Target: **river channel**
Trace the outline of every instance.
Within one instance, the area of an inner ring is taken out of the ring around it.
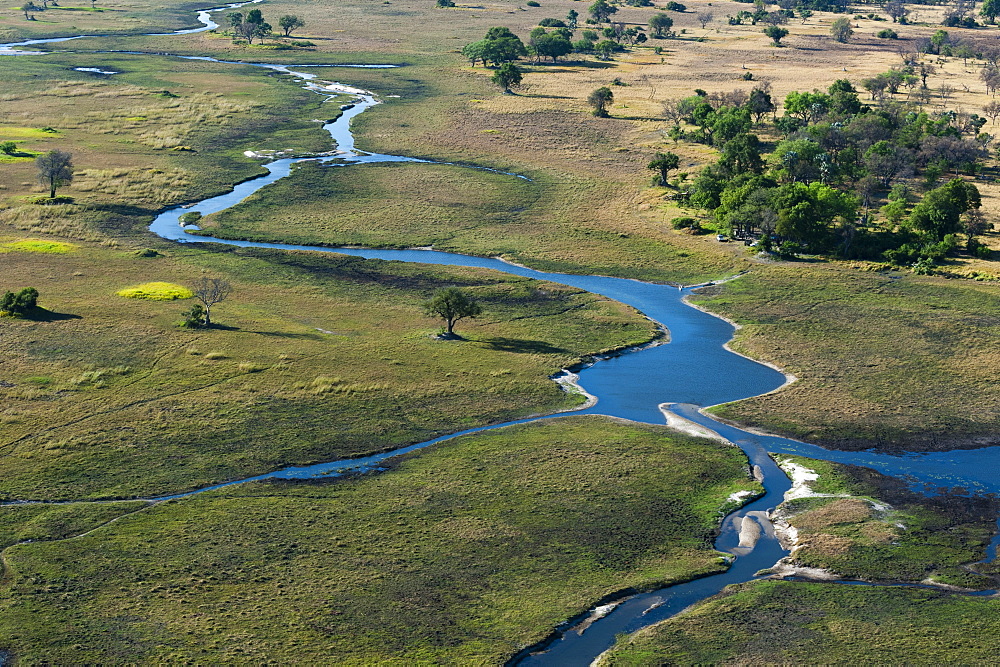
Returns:
[[[238,185],[229,193],[161,213],[149,227],[154,234],[179,243],[221,243],[239,246],[339,253],[375,259],[485,268],[579,288],[632,306],[670,331],[670,343],[650,346],[596,361],[579,371],[579,385],[598,400],[594,405],[573,414],[602,414],[645,423],[664,424],[665,415],[695,423],[740,447],[759,471],[767,493],[725,518],[716,549],[734,554],[733,565],[724,573],[601,604],[587,616],[555,630],[550,640],[513,658],[510,664],[553,665],[586,665],[608,649],[620,633],[632,632],[676,614],[730,584],[748,581],[786,555],[766,520],[761,520],[762,538],[751,550],[738,548],[738,525],[749,512],[755,517],[777,506],[792,484],[767,453],[783,453],[868,467],[907,481],[913,489],[931,494],[943,488],[961,488],[971,494],[1000,493],[1000,447],[921,454],[834,451],[784,438],[754,434],[714,420],[699,411],[705,407],[755,396],[781,388],[788,380],[781,372],[729,351],[725,346],[735,333],[732,324],[685,303],[693,289],[608,277],[541,272],[493,258],[474,257],[428,250],[382,250],[334,248],[227,240],[188,233],[179,224],[180,215],[193,210],[206,215],[228,209],[279,178],[294,177],[294,163],[316,159],[334,169],[375,162],[429,162],[408,157],[356,151],[350,125],[352,119],[378,103],[375,94],[318,80],[299,66],[240,62],[288,74],[319,94],[351,94],[357,99],[336,120],[326,125],[338,153],[322,157],[278,159],[263,165],[268,173]],[[458,433],[376,456],[287,469],[153,500],[177,498],[251,480],[312,478],[376,469],[387,458],[435,444]],[[18,50],[26,46],[78,39],[78,37],[0,44],[0,54],[42,56],[44,52]],[[236,3],[198,13],[202,27],[169,34],[188,34],[217,27],[210,14],[251,3]],[[999,539],[995,538],[986,555],[994,559]],[[498,428],[500,424],[461,433]]]

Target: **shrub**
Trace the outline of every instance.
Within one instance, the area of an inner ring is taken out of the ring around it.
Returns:
[[[675,229],[694,229],[700,227],[699,223],[695,218],[686,216],[676,217],[671,220],[671,226]]]
[[[202,213],[195,211],[191,211],[183,214],[178,219],[181,225],[185,225],[183,226],[194,224],[202,218]]]
[[[123,289],[115,294],[127,298],[155,300],[165,301],[170,300],[185,299],[193,297],[193,293],[188,289],[180,285],[164,282],[151,282]]]
[[[542,5],[535,0],[528,0],[525,4],[530,7],[539,7]]]
[[[565,22],[559,19],[553,18],[545,18],[539,21],[538,25],[544,27],[556,27],[560,28],[566,26]]]
[[[150,258],[164,256],[156,250],[151,248],[144,248],[135,252],[134,255],[141,258]]]
[[[888,39],[898,39],[898,34],[893,30],[889,28],[881,29],[877,34],[877,38]]]
[[[684,12],[688,8],[683,4],[672,0],[668,2],[665,8],[670,11]]]
[[[15,316],[21,316],[26,314],[33,310],[37,305],[38,291],[32,287],[22,288],[17,294],[9,291],[0,296],[0,313]]]

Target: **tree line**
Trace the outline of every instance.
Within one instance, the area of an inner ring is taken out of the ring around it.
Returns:
[[[719,231],[737,238],[756,239],[769,251],[774,243],[788,256],[805,250],[844,257],[882,260],[901,265],[920,264],[927,270],[963,243],[969,252],[988,256],[988,250],[976,240],[989,227],[980,212],[981,199],[977,187],[963,177],[977,174],[994,137],[981,131],[987,120],[977,114],[954,111],[926,111],[912,101],[897,99],[887,92],[872,105],[862,102],[857,89],[844,78],[823,91],[790,92],[782,103],[784,114],[779,116],[767,84],[746,91],[712,94],[699,90],[694,96],[666,102],[663,114],[675,124],[668,134],[676,140],[702,143],[719,149],[719,158],[686,186],[690,204],[709,212]],[[655,164],[649,168],[676,168],[675,162]],[[762,140],[758,131],[773,139]]]

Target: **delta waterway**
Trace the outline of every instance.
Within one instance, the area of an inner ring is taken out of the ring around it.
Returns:
[[[375,94],[317,80],[315,75],[300,70],[311,66],[239,62],[232,64],[261,66],[294,77],[319,94],[354,94],[356,103],[325,127],[336,144],[337,154],[316,158],[287,158],[268,162],[266,174],[238,185],[229,193],[161,213],[149,229],[163,238],[182,243],[223,243],[237,246],[340,253],[376,259],[483,268],[573,286],[630,305],[670,331],[670,343],[640,347],[628,353],[596,361],[579,371],[579,384],[598,401],[575,414],[602,414],[645,423],[664,424],[665,415],[693,422],[739,446],[759,471],[766,493],[725,518],[716,548],[736,555],[731,567],[724,573],[605,603],[601,600],[592,612],[557,629],[545,644],[528,649],[511,660],[511,664],[587,665],[613,644],[617,635],[634,631],[667,618],[732,584],[748,581],[786,555],[766,520],[761,523],[762,536],[753,549],[738,549],[738,527],[743,518],[776,507],[792,484],[767,452],[796,455],[868,467],[905,480],[915,489],[930,494],[942,488],[961,488],[972,494],[1000,493],[1000,447],[919,454],[832,451],[781,437],[754,434],[716,421],[699,412],[704,407],[751,397],[779,389],[788,379],[779,371],[728,351],[725,346],[735,333],[732,324],[688,305],[684,300],[693,289],[617,278],[543,272],[494,259],[423,250],[379,250],[321,247],[227,240],[185,233],[178,220],[183,213],[196,210],[204,215],[225,210],[278,179],[294,175],[293,164],[305,160],[318,160],[334,168],[374,162],[428,162],[410,157],[355,151],[350,120],[378,103]],[[505,426],[501,424],[458,433],[375,456],[287,469],[153,500],[174,499],[250,480],[314,478],[377,469],[387,458],[419,449],[458,435]],[[27,46],[68,41],[81,36],[0,44],[0,54],[42,56],[46,52],[22,50]],[[168,34],[188,34],[217,27],[210,14],[252,3],[236,3],[198,13],[202,27]],[[1000,536],[996,537],[985,554],[988,561],[995,558]],[[210,57],[195,57],[225,64]]]

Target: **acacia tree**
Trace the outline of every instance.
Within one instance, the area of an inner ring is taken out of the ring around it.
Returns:
[[[610,4],[605,0],[596,0],[588,9],[592,19],[600,23],[607,21],[612,14],[617,13],[618,8]]]
[[[853,34],[853,30],[850,23],[850,20],[845,17],[842,17],[835,20],[831,26],[830,31],[831,36],[837,41],[843,43],[847,43]]]
[[[610,88],[605,86],[595,90],[588,96],[587,101],[594,109],[593,114],[598,117],[608,117],[607,106],[613,102],[614,95]]]
[[[279,26],[283,29],[285,37],[289,37],[292,31],[299,28],[304,27],[305,23],[304,21],[295,15],[284,15],[279,20]]]
[[[192,285],[191,290],[196,298],[204,305],[204,326],[209,327],[211,326],[210,312],[213,305],[223,301],[231,294],[232,290],[231,286],[229,282],[219,278],[213,278],[203,277]]]
[[[679,163],[679,156],[671,152],[665,153],[657,153],[652,161],[646,167],[659,173],[659,186],[667,186],[667,178],[669,171],[678,167]]]
[[[56,188],[69,183],[73,180],[72,154],[66,152],[54,150],[39,156],[36,160],[39,182],[44,185],[48,185],[50,190],[49,198],[54,198],[56,194]]]
[[[424,311],[430,316],[438,317],[445,320],[447,336],[454,336],[454,325],[459,321],[466,318],[474,318],[481,314],[482,310],[480,305],[457,287],[449,287],[438,290],[429,301],[423,303]]]
[[[770,25],[763,30],[764,34],[771,39],[774,46],[780,46],[780,40],[786,36],[787,36],[789,31],[776,25]]]
[[[649,19],[648,24],[650,30],[654,38],[663,38],[669,36],[673,23],[673,19],[665,14],[657,14]]]
[[[505,63],[492,74],[491,81],[502,89],[505,94],[512,94],[511,89],[520,86],[522,79],[522,72],[514,63]]]

